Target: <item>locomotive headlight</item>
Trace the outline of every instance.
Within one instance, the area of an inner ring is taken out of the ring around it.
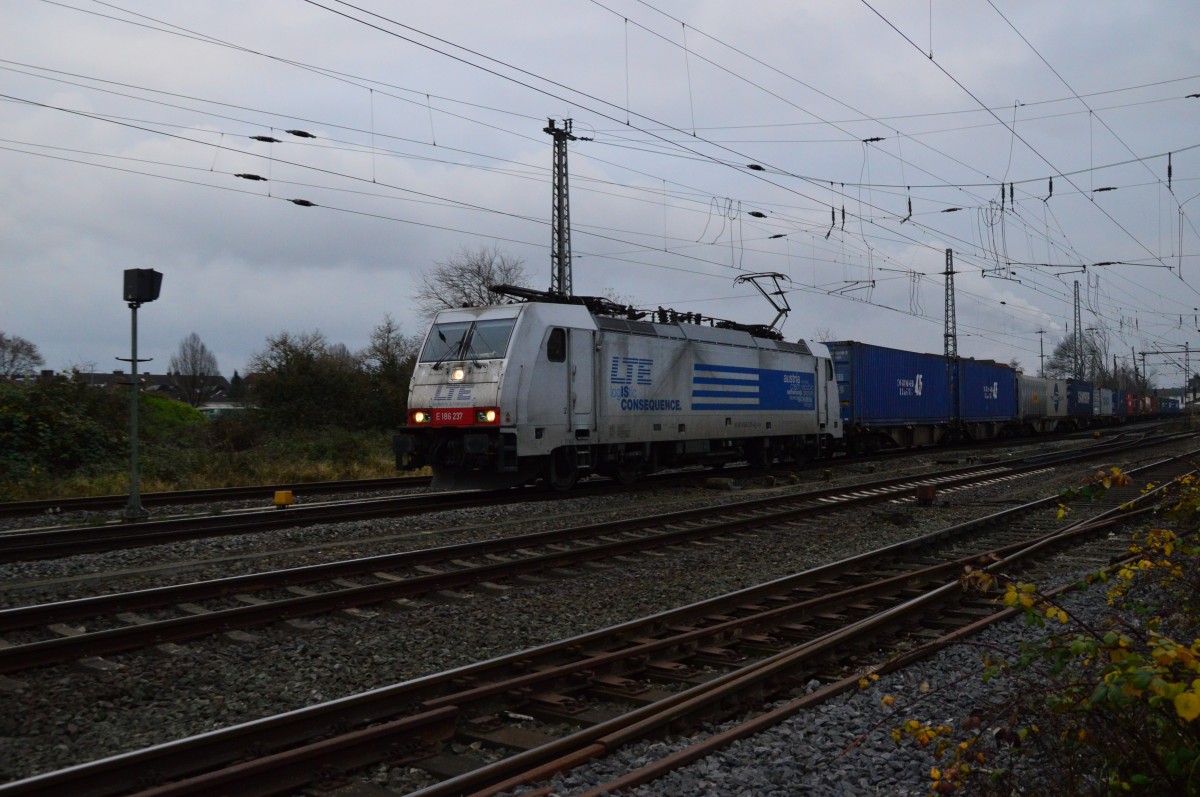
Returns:
[[[496,410],[492,409],[480,410],[476,412],[476,423],[494,423],[497,419],[498,416]]]
[[[422,424],[431,420],[431,417],[429,413],[422,411],[415,411],[412,416],[412,421],[416,424]]]
[[[462,367],[452,369],[449,377],[449,381],[454,382],[462,382],[465,376],[465,371]]]

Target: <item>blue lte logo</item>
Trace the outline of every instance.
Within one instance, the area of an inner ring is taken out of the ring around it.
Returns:
[[[631,386],[636,385],[653,385],[651,376],[653,360],[645,358],[634,358],[613,356],[610,374],[610,384]]]

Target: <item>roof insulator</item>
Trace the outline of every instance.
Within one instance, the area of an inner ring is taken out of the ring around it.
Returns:
[[[309,200],[299,199],[292,199],[291,202],[297,205],[304,207],[314,207],[317,205]]]
[[[316,136],[306,131],[300,130],[286,130],[285,132],[292,135],[303,138],[316,138]]]
[[[256,136],[250,136],[250,139],[269,143],[281,143],[283,142],[279,139],[268,136],[254,135]]]
[[[758,164],[747,164],[745,168],[756,171],[765,171],[764,167]]]
[[[246,173],[239,173],[234,175],[236,177],[249,180],[256,181],[265,181],[269,179],[256,174]]]
[[[756,218],[766,218],[766,214],[759,211],[749,211],[749,215]]]

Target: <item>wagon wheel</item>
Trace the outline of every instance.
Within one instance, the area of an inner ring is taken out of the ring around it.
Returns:
[[[554,449],[551,453],[549,459],[549,471],[548,482],[551,488],[557,491],[565,491],[571,489],[579,479],[578,460],[577,451],[573,447],[565,446]]]

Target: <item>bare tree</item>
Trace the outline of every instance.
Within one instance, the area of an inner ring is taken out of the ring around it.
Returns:
[[[383,321],[372,330],[368,347],[359,353],[360,360],[369,373],[391,376],[406,366],[410,366],[417,355],[422,339],[418,335],[409,336],[405,335],[402,328],[389,314],[385,314]]]
[[[19,376],[31,374],[34,369],[44,365],[44,361],[35,344],[21,337],[0,332],[0,378],[11,380]]]
[[[176,353],[170,359],[170,369],[173,383],[180,391],[184,400],[192,406],[198,406],[208,400],[215,392],[218,386],[216,377],[220,376],[216,357],[207,348],[197,333],[193,332],[182,340]]]
[[[436,263],[432,271],[423,274],[415,296],[419,312],[424,319],[431,319],[439,310],[467,306],[484,306],[501,302],[504,298],[490,290],[491,286],[504,284],[528,287],[528,278],[525,272],[523,261],[502,252],[494,246],[472,250],[464,248],[446,261]]]
[[[383,427],[402,424],[406,415],[408,387],[422,340],[420,336],[406,336],[400,325],[389,315],[385,315],[383,321],[372,330],[368,347],[358,354],[369,381],[371,418],[374,424]]]
[[[825,326],[817,326],[814,330],[812,339],[818,342],[831,342],[837,340],[836,334],[831,327]]]

